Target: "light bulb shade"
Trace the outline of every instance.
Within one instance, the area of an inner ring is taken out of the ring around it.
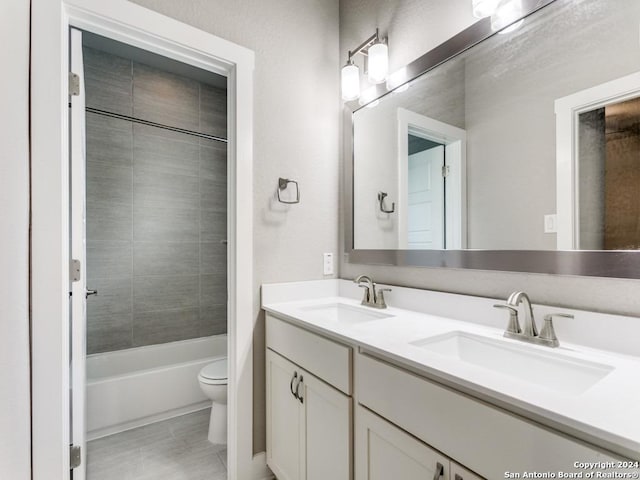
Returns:
[[[341,78],[342,98],[346,101],[351,101],[357,99],[360,95],[360,81],[359,68],[351,62],[342,68],[341,73]]]
[[[388,51],[387,45],[383,43],[377,43],[368,48],[368,79],[370,83],[377,84],[385,82],[387,78],[389,68]]]
[[[493,15],[500,0],[472,0],[472,4],[473,14],[476,18],[484,18]]]
[[[522,0],[502,0],[499,3],[495,12],[491,17],[491,27],[493,31],[500,31],[500,33],[509,33],[519,28],[523,24],[523,19],[516,23],[515,22],[523,17],[523,11]]]

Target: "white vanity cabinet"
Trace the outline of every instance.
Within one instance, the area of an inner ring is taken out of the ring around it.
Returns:
[[[419,480],[448,480],[453,478],[450,474],[450,460],[425,444],[377,415],[358,405],[356,412],[356,432],[355,453],[356,457],[355,474],[355,480],[382,480],[386,479]]]
[[[372,457],[382,455],[402,463],[404,468],[411,469],[418,468],[411,452],[436,450],[451,459],[447,476],[440,477],[426,476],[421,478],[444,480],[456,480],[456,474],[463,480],[480,478],[465,470],[465,467],[489,479],[506,478],[506,472],[574,472],[574,461],[609,462],[620,460],[593,446],[431,381],[421,376],[365,354],[358,354],[355,368],[356,394],[358,400],[356,448],[356,480],[375,478],[360,472],[358,468],[371,469],[379,461]],[[375,439],[378,449],[374,454],[371,449],[371,435],[392,431],[391,424],[400,431],[394,433],[406,445],[413,444],[412,450],[406,450],[404,458],[399,457],[391,442],[382,443],[379,437]],[[423,468],[433,468],[433,458]],[[425,453],[421,453],[423,459],[429,456]],[[384,429],[381,422],[388,422]]]
[[[450,480],[483,480],[481,477],[468,470],[462,466],[454,462],[451,462],[450,475]]]
[[[352,416],[351,381],[351,348],[337,343],[267,315],[266,358],[267,463],[279,480],[350,480],[352,476],[352,440],[351,436]]]

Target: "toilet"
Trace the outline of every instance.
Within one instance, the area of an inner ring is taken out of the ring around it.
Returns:
[[[208,439],[211,443],[218,444],[227,444],[227,358],[225,357],[208,364],[202,368],[198,376],[199,383],[202,390],[207,397],[212,400]]]

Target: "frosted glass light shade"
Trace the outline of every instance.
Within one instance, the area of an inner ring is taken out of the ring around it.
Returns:
[[[360,81],[359,68],[351,63],[344,66],[341,71],[341,78],[342,98],[346,101],[351,101],[357,99],[360,95]]]
[[[382,43],[377,43],[368,48],[368,79],[370,83],[377,84],[385,82],[387,78],[389,68],[388,51],[387,45]]]
[[[493,15],[500,0],[472,0],[472,4],[473,14],[476,18],[484,18]]]
[[[491,27],[493,31],[501,31],[498,33],[505,34],[514,31],[520,27],[524,20],[515,23],[514,22],[523,16],[523,11],[522,0],[502,0],[499,3],[495,12],[491,17]]]

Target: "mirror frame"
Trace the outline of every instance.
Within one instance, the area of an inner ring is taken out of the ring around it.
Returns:
[[[346,262],[355,264],[488,270],[515,272],[636,279],[640,278],[640,251],[600,251],[502,250],[368,250],[354,249],[354,204],[353,200],[354,180],[354,156],[353,152],[354,114],[368,103],[377,100],[391,92],[382,84],[375,87],[362,106],[355,102],[345,103],[343,123],[344,131],[344,155],[345,163],[344,174],[345,213],[344,217]],[[405,83],[413,80],[497,33],[492,31],[489,18],[484,18],[407,65]],[[559,0],[523,0],[524,18]]]

